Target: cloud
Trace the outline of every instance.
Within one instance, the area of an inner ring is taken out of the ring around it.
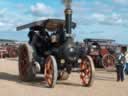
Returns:
[[[125,28],[123,27],[128,27],[128,13],[127,15],[128,8],[123,6],[119,6],[119,5],[112,2],[112,4],[102,1],[98,0],[99,1],[95,1],[90,3],[91,2],[85,2],[84,0],[84,4],[82,1],[82,3],[76,2],[75,3],[73,7],[73,20],[76,21],[78,26],[84,25],[85,26],[87,25],[91,26],[97,24],[99,24],[101,26],[116,26],[121,27]],[[123,2],[128,3],[128,0],[116,0],[113,2]],[[77,7],[78,6],[80,7]]]
[[[4,9],[0,9],[0,16],[1,18],[4,14],[5,13],[7,12],[7,8],[2,8]]]
[[[8,10],[5,8],[4,8],[0,10],[0,32],[7,30],[9,30],[12,26],[12,19],[8,18],[11,17],[7,15]],[[8,16],[8,17],[7,18],[7,16]]]
[[[3,32],[7,31],[5,32],[11,31],[15,31],[15,23],[14,23],[10,21],[6,21],[8,22],[0,20],[0,32],[1,32],[5,31]]]
[[[2,22],[0,22],[0,27],[4,26],[5,24]]]
[[[128,2],[128,0],[113,0],[113,2],[121,4],[127,4]]]
[[[49,15],[53,15],[54,13],[53,7],[52,9],[51,7],[46,5],[43,3],[36,3],[36,4],[31,6],[31,13],[36,16],[37,16],[41,17],[39,16]]]
[[[94,18],[96,20],[100,21],[104,21],[106,18],[104,14],[96,13],[94,14],[92,14],[92,18]]]
[[[31,17],[31,16],[20,13],[18,13],[14,11],[10,11],[10,10],[6,8],[7,9],[4,8],[0,10],[0,32],[15,32],[16,31],[16,27],[19,25],[27,23],[33,20],[34,18],[35,17]]]
[[[93,14],[89,14],[91,15],[87,17],[86,15],[86,20],[87,18],[88,22],[92,22],[89,24],[98,24],[110,26],[109,25],[111,26],[113,25],[116,26],[114,25],[119,26],[127,27],[128,25],[128,17],[125,17],[125,19],[123,14],[114,13],[110,14],[95,13],[94,13]]]

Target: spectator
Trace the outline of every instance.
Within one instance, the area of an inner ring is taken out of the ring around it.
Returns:
[[[126,60],[125,69],[124,69],[126,74],[128,74],[128,52],[126,52],[125,58]]]
[[[124,81],[124,72],[125,58],[125,53],[126,51],[123,46],[121,49],[121,52],[118,54],[117,59],[116,67],[117,75],[117,81],[121,81],[119,80]]]

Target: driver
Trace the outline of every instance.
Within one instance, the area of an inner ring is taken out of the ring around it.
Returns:
[[[64,38],[65,34],[63,28],[64,30],[63,25],[64,24],[59,24],[57,27],[57,31],[51,35],[51,42],[52,44],[56,44],[59,43],[60,44],[64,42]]]

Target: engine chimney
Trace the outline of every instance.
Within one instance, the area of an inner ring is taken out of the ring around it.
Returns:
[[[72,28],[71,30],[72,17],[72,9],[70,8],[66,8],[65,11],[65,20],[66,24],[65,22],[66,30],[66,32],[69,34],[71,34]]]
[[[64,3],[66,8],[65,11],[65,21],[66,33],[71,34],[72,28],[71,29],[72,21],[72,9],[71,8],[72,0],[63,0],[63,4]]]

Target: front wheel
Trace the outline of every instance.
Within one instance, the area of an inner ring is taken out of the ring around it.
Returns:
[[[52,87],[51,88],[55,86],[57,79],[58,72],[56,60],[54,56],[51,55],[46,58],[45,67],[44,73],[47,84],[48,82],[48,87]]]
[[[95,70],[93,61],[91,57],[89,56],[85,56],[81,58],[80,69],[80,78],[82,82],[83,86],[87,86],[87,87],[91,86],[94,80],[95,74]]]

